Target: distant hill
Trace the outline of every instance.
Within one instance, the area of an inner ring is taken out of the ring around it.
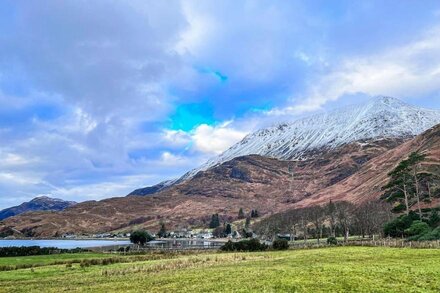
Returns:
[[[176,181],[177,180],[166,180],[168,181],[164,181],[152,186],[141,188],[135,190],[128,194],[127,196],[145,196],[153,194],[163,190],[173,185]]]
[[[24,213],[34,211],[60,211],[72,206],[76,204],[76,202],[70,201],[65,201],[60,199],[52,198],[45,196],[40,196],[42,197],[37,197],[28,202],[25,202],[17,206],[11,207],[0,211],[0,220],[4,220],[4,219]]]

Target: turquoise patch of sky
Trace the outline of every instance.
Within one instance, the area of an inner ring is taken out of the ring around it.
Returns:
[[[211,125],[216,122],[213,115],[213,107],[210,102],[205,101],[205,102],[196,103],[182,104],[177,106],[175,112],[169,117],[171,124],[169,129],[177,130],[190,131],[195,127],[201,124],[207,124]]]

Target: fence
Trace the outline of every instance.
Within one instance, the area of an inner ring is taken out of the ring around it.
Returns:
[[[346,242],[339,240],[338,242],[338,246],[354,246],[377,247],[414,248],[435,248],[440,249],[440,240],[432,241],[408,241],[400,239],[383,239],[375,240],[366,238],[368,239],[351,239]],[[220,249],[224,243],[211,243],[211,245],[192,245],[170,246],[150,246],[138,247],[135,245],[130,245],[131,252],[163,251],[175,252],[180,251],[206,251],[211,250],[211,251]],[[322,248],[332,246],[327,244],[326,239],[321,239],[320,243],[310,241],[306,242],[298,240],[289,243],[290,249],[299,249]],[[104,251],[112,251],[117,252],[120,247],[126,247],[124,246],[117,246],[119,247],[106,248],[100,248]]]
[[[399,239],[382,239],[378,240],[368,240],[364,241],[360,240],[353,240],[349,241],[346,245],[359,246],[375,246],[390,247],[413,248],[440,248],[440,240],[432,241],[407,241]]]
[[[172,251],[193,250],[216,250],[220,248],[223,244],[222,242],[220,245],[199,245],[179,246],[172,246],[168,247],[166,246],[145,246],[141,249],[145,250],[149,250]]]
[[[400,239],[381,239],[377,240],[367,239],[351,239],[346,242],[342,241],[338,241],[338,245],[343,246],[355,246],[378,247],[385,247],[408,248],[440,248],[440,240],[432,241],[408,241]],[[322,239],[319,244],[316,242],[306,242],[298,241],[290,243],[290,248],[296,249],[307,248],[315,248],[326,247],[331,246],[326,243],[326,239]]]

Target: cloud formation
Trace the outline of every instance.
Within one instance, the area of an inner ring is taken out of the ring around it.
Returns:
[[[0,6],[0,209],[43,194],[79,201],[125,195],[133,189],[179,176],[229,147],[251,131],[281,121],[294,119],[306,113],[380,94],[393,95],[420,105],[440,108],[439,90],[440,46],[440,6],[437,1],[407,2],[400,5],[371,0],[362,2],[340,1],[331,4],[326,1],[171,1],[59,1],[45,0],[37,2],[5,0]]]

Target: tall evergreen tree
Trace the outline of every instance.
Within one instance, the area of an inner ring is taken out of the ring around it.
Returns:
[[[240,208],[238,214],[238,219],[244,219],[245,218],[245,214],[244,213],[243,208]]]
[[[419,152],[415,152],[411,153],[408,159],[409,164],[411,167],[411,173],[414,184],[415,194],[417,202],[417,206],[420,218],[421,216],[422,218],[422,213],[421,209],[420,200],[421,195],[420,192],[420,188],[419,171],[421,162],[422,162],[426,159],[426,155],[418,153]]]
[[[219,215],[217,214],[213,214],[211,217],[211,222],[210,220],[209,228],[216,228],[220,226],[220,224]]]
[[[420,164],[426,159],[426,155],[416,152],[412,152],[406,160],[401,161],[395,169],[388,174],[390,178],[388,184],[383,187],[384,192],[383,198],[390,202],[397,203],[395,202],[401,203],[402,199],[405,207],[406,214],[408,215],[414,198],[415,198],[417,205],[419,217],[422,217],[421,204],[421,188],[420,183],[425,177],[420,171]]]
[[[410,196],[411,184],[410,167],[409,160],[405,160],[400,162],[397,167],[388,174],[390,178],[388,183],[383,188],[384,192],[383,198],[389,202],[396,203],[396,202],[401,203],[402,199],[405,207],[405,211],[407,215],[409,214],[410,204],[411,197]]]
[[[250,217],[247,217],[245,223],[245,229],[248,229],[250,225],[251,220]]]
[[[430,216],[428,221],[431,227],[435,228],[439,226],[440,224],[440,216],[437,210],[433,209],[432,208]]]
[[[230,224],[228,223],[225,228],[225,234],[228,235],[232,233],[232,228]]]
[[[165,223],[161,223],[161,227],[157,235],[159,236],[157,237],[164,238],[168,235],[167,234]]]

